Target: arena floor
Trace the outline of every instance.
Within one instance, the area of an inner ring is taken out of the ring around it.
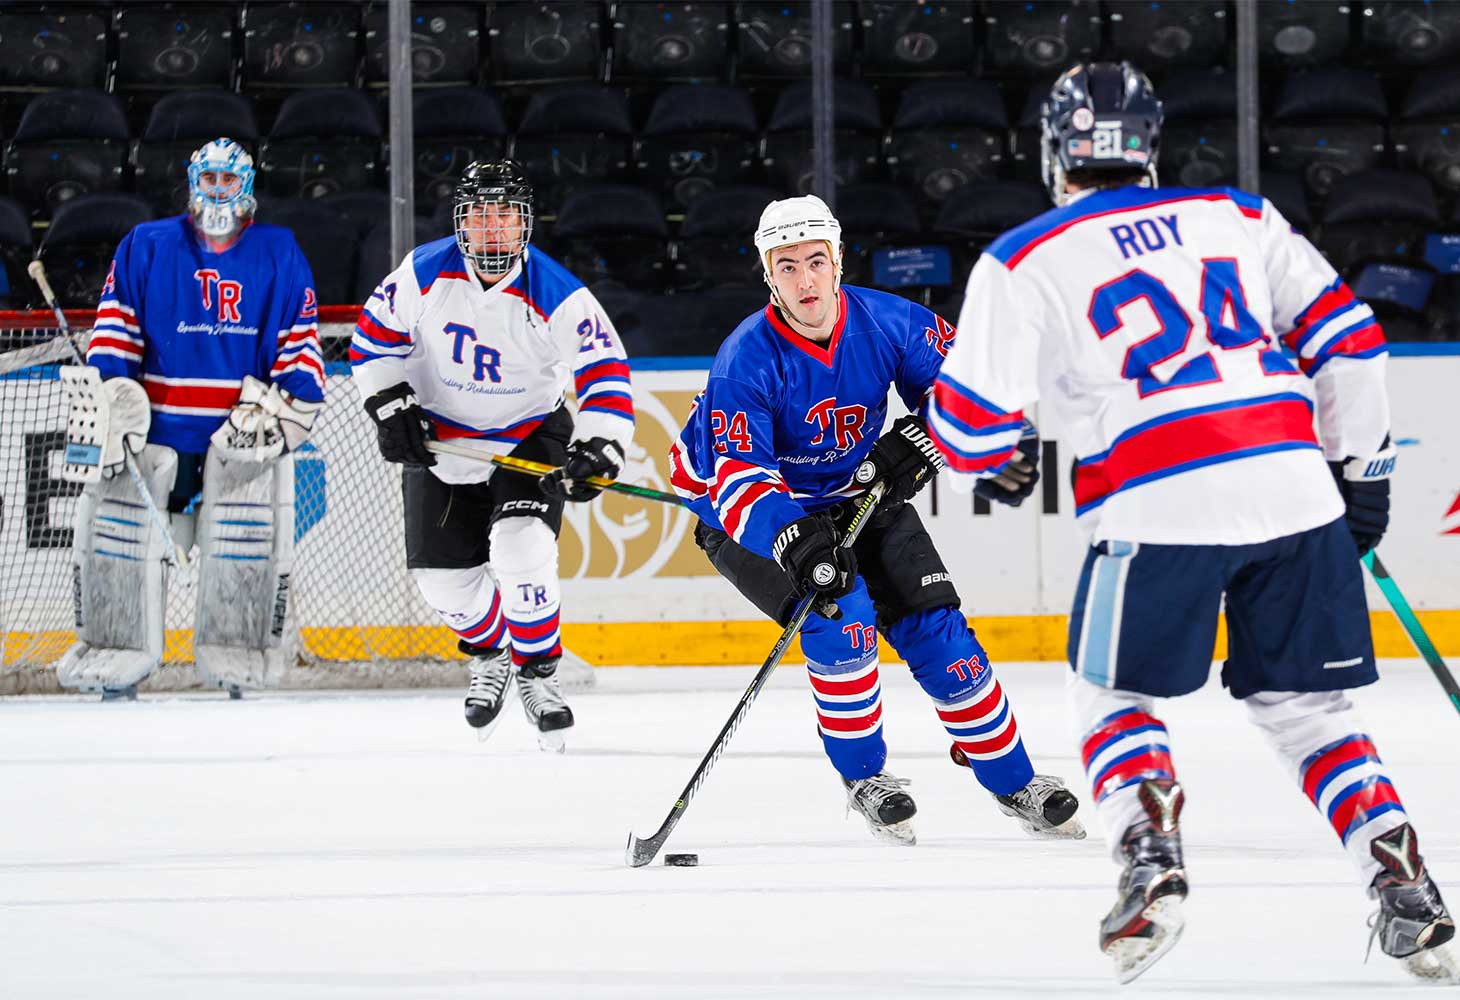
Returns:
[[[704,997],[930,997],[1111,996],[1119,992],[1096,945],[1096,924],[1111,901],[1117,873],[1098,839],[1059,844],[1029,842],[963,771],[949,764],[942,729],[905,672],[885,671],[886,724],[893,772],[914,780],[919,846],[903,850],[874,843],[857,817],[844,817],[844,796],[819,747],[803,674],[781,669],[668,845],[701,855],[698,869],[624,867],[626,833],[655,828],[750,677],[749,669],[602,669],[597,689],[574,698],[579,721],[566,756],[540,753],[516,706],[491,741],[480,745],[462,721],[456,692],[272,695],[231,704],[221,696],[151,696],[136,704],[101,705],[75,696],[0,700],[0,996],[141,998]],[[1432,997],[1380,953],[1363,962],[1370,908],[1332,834],[1215,683],[1198,696],[1163,707],[1189,803],[1184,819],[1192,893],[1185,940],[1130,990],[1159,997]],[[1359,693],[1360,709],[1421,834],[1421,845],[1452,904],[1460,903],[1460,811],[1455,760],[1460,721],[1419,661],[1392,661],[1380,686]],[[1002,665],[1001,674],[1036,762],[1088,795],[1067,731],[1059,666]]]

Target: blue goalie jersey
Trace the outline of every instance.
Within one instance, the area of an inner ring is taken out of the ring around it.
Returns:
[[[819,345],[794,332],[771,305],[743,321],[720,348],[711,367],[706,385],[670,454],[671,485],[699,517],[756,553],[770,558],[772,541],[785,525],[859,491],[852,476],[885,426],[890,386],[912,412],[921,413],[954,335],[953,327],[926,308],[895,295],[853,286],[841,287],[840,317],[829,341]]]
[[[317,329],[317,307],[310,268],[291,233],[285,228],[255,223],[246,228],[235,243],[221,253],[212,251],[195,234],[187,215],[137,225],[119,244],[101,295],[87,360],[107,378],[122,376],[139,380],[149,396],[153,418],[148,440],[192,455],[206,452],[211,434],[220,426],[239,397],[243,378],[250,375],[303,401],[317,404],[323,400],[324,370]]]

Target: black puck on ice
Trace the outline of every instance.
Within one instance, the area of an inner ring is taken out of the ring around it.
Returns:
[[[679,853],[675,854],[666,854],[664,861],[665,866],[684,867],[692,867],[698,865],[699,859],[697,854],[689,853]]]

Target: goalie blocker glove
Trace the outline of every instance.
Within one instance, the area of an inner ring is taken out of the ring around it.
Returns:
[[[1350,458],[1329,464],[1345,506],[1345,519],[1361,557],[1377,546],[1387,528],[1390,508],[1390,476],[1395,466],[1397,452],[1386,435],[1379,452],[1370,458]]]
[[[566,463],[560,468],[544,475],[540,483],[543,492],[550,496],[558,496],[567,500],[580,502],[591,500],[602,491],[602,487],[589,484],[586,480],[592,477],[615,479],[624,465],[624,455],[618,443],[602,437],[595,437],[585,441],[574,441],[569,444]]]
[[[857,572],[856,559],[852,549],[839,545],[838,532],[833,522],[824,515],[807,515],[788,524],[775,538],[772,548],[773,557],[786,574],[798,597],[814,592],[831,601],[848,594],[854,586]]]
[[[411,386],[404,381],[374,394],[365,401],[365,409],[377,425],[379,448],[384,459],[388,462],[428,466],[435,465],[435,455],[427,449],[427,442],[435,436]]]
[[[855,478],[858,486],[869,487],[881,478],[887,486],[882,503],[890,505],[911,500],[927,482],[931,480],[944,465],[943,457],[928,432],[925,422],[915,415],[906,415],[895,422],[875,443],[867,459],[856,469]]]
[[[981,479],[975,483],[973,493],[991,501],[1017,507],[1031,495],[1040,478],[1038,466],[1040,443],[1037,428],[1026,418],[1022,423],[1021,434],[1015,454],[997,475]]]

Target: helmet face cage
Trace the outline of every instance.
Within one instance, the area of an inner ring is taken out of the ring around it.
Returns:
[[[1129,62],[1081,64],[1069,69],[1055,83],[1041,110],[1041,173],[1045,185],[1056,205],[1064,205],[1068,197],[1065,187],[1068,174],[1075,171],[1143,172],[1148,187],[1157,187],[1156,169],[1163,110],[1147,77]]]
[[[531,186],[521,168],[509,160],[492,163],[474,163],[468,166],[456,188],[453,209],[453,222],[457,246],[464,257],[483,275],[498,276],[510,270],[525,251],[530,241],[534,219],[533,200]]]
[[[255,174],[252,158],[240,144],[224,136],[211,141],[193,153],[188,166],[189,210],[204,233],[210,236],[228,236],[254,215],[257,205],[253,193]],[[205,179],[204,174],[232,174],[237,182],[225,185]]]

